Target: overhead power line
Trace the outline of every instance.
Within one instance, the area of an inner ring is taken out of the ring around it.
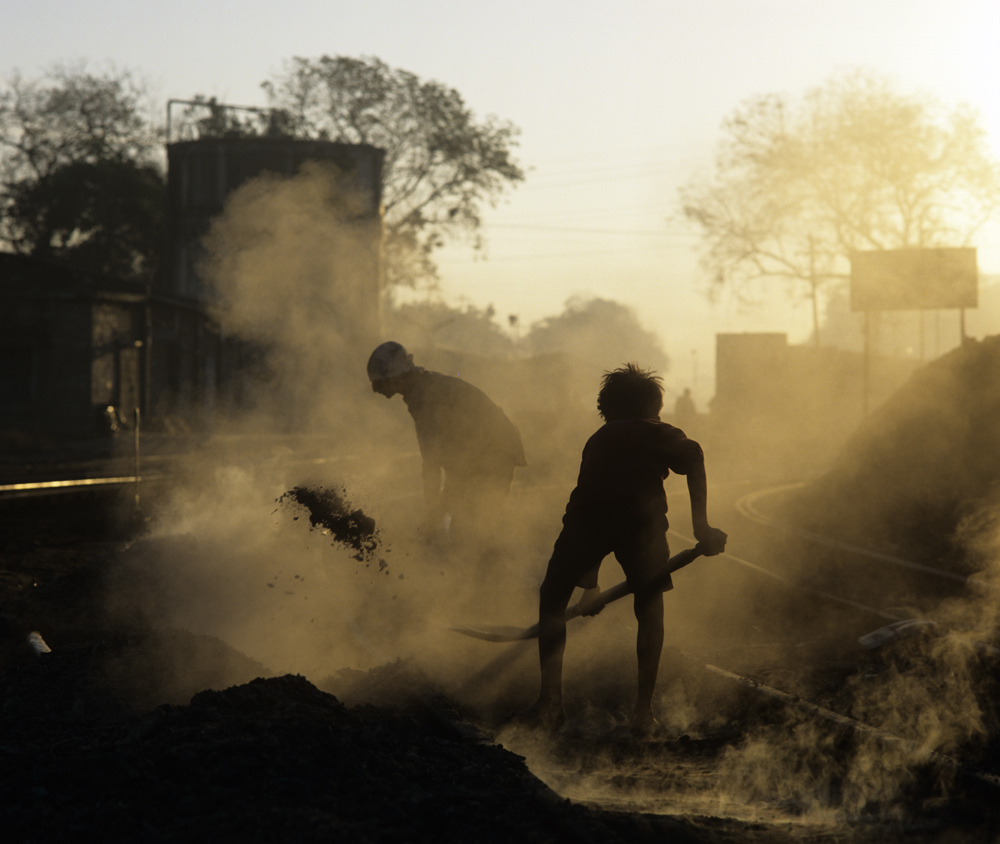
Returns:
[[[485,225],[485,229],[514,229],[568,233],[655,236],[678,236],[695,238],[699,236],[694,233],[668,229],[656,230],[583,228],[545,225],[489,223]]]

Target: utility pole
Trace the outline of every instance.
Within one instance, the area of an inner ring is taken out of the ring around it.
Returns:
[[[818,284],[815,269],[815,252],[813,236],[809,235],[809,278],[811,289],[812,309],[814,328],[814,343],[816,347],[820,346],[818,308],[818,293],[817,288]]]

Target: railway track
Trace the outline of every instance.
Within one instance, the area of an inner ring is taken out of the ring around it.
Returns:
[[[890,570],[904,572],[961,592],[970,588],[969,578],[951,571],[903,559],[805,531],[783,523],[769,513],[766,505],[770,497],[793,492],[797,484],[754,491],[736,499],[734,509],[743,519],[776,536],[794,537],[797,541]],[[816,720],[844,730],[916,753],[914,740],[879,726],[865,723],[820,701],[811,700],[792,689],[782,688],[740,665],[692,657],[700,661],[706,672],[723,681]],[[897,608],[881,606],[876,599],[869,601],[803,582],[776,568],[728,552],[715,559],[768,583],[781,585],[783,590],[869,622],[871,629],[892,630],[893,625],[913,621],[912,615]],[[170,475],[170,464],[164,461],[137,474],[108,474],[96,477],[54,478],[0,484],[0,501],[49,500],[70,494],[80,496],[138,491],[166,480]],[[925,762],[943,767],[995,790],[1000,789],[1000,778],[991,772],[979,770],[945,754],[925,754]],[[297,457],[292,460],[306,464],[331,463],[331,458]],[[694,538],[672,529],[672,534],[683,543],[694,545]],[[920,628],[899,627],[900,634],[922,632]],[[979,644],[983,652],[997,654],[990,643]],[[888,644],[897,637],[888,634],[879,645]]]
[[[923,741],[898,735],[893,730],[870,724],[794,693],[774,686],[747,672],[703,662],[705,672],[813,718],[902,750],[914,760],[948,769],[995,792],[1000,790],[1000,775],[965,763],[947,754],[922,749]],[[735,502],[735,509],[743,518],[778,535],[791,536],[808,545],[833,551],[841,556],[917,576],[923,581],[936,584],[950,595],[958,594],[974,598],[973,592],[995,589],[991,583],[942,568],[919,563],[834,539],[787,524],[769,514],[763,504],[771,497],[792,492],[803,484],[787,484],[745,494]],[[866,603],[825,588],[816,588],[768,567],[728,552],[719,557],[755,576],[778,584],[806,600],[819,602],[873,621],[890,622],[857,640],[860,647],[873,650],[886,646],[910,635],[923,634],[968,636],[969,631],[940,630],[935,620],[876,605],[876,600]],[[969,641],[966,637],[964,644],[995,662],[1000,652],[990,641]],[[671,530],[682,541],[693,543],[694,539]],[[914,713],[915,721],[921,713]]]

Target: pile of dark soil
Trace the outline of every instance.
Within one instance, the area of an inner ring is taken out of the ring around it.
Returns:
[[[847,443],[829,471],[797,499],[790,513],[803,527],[919,561],[945,561],[961,569],[967,551],[961,531],[964,525],[998,500],[1000,482],[1000,335],[979,341],[972,340],[916,371],[909,381],[869,416]]]
[[[136,680],[108,670],[115,663],[139,669],[154,647],[206,647],[182,634],[162,633],[47,654],[8,667],[0,680],[0,794],[0,827],[5,841],[113,841],[184,842],[198,841],[507,842],[600,842],[705,841],[676,820],[589,809],[559,798],[530,774],[521,757],[487,741],[444,702],[416,695],[392,708],[346,705],[299,676],[261,677],[222,690],[197,692],[187,705],[161,705],[143,714],[134,695],[121,696]],[[254,666],[244,659],[243,670],[253,673]]]

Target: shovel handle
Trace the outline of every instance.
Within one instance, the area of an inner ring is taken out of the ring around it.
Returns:
[[[479,627],[453,626],[451,629],[462,634],[490,642],[510,642],[538,638],[539,627],[537,623],[525,628],[518,628],[506,626]],[[670,575],[704,554],[704,549],[700,543],[693,547],[680,552],[669,559],[663,572],[654,577],[653,585],[661,589]],[[597,603],[600,608],[631,593],[628,583],[624,581],[601,593]],[[566,609],[565,617],[567,621],[583,614],[578,603]]]
[[[705,553],[700,542],[692,548],[681,551],[669,559],[664,571],[653,579],[654,588],[662,589],[670,575],[689,564]],[[601,609],[605,606],[631,593],[632,590],[627,581],[623,581],[602,592],[595,606]],[[577,603],[569,607],[566,611],[565,617],[567,621],[582,615],[581,604]]]

